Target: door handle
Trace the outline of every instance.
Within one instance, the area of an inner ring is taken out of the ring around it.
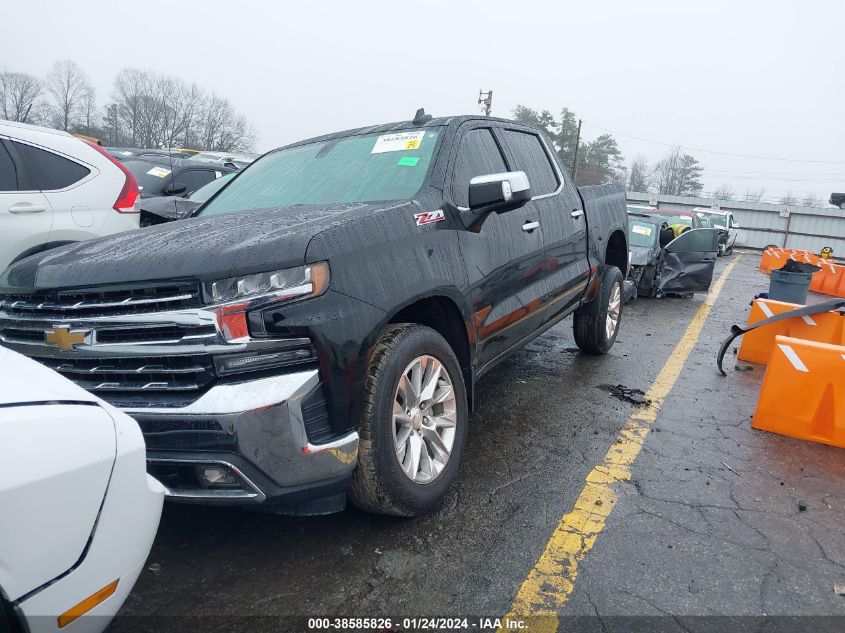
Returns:
[[[523,232],[531,233],[536,229],[540,227],[540,223],[535,221],[525,223],[522,227]]]
[[[571,217],[575,219],[576,219],[583,216],[585,212],[581,209],[576,209],[571,212]]]
[[[46,206],[42,205],[37,205],[25,202],[12,205],[9,209],[9,212],[15,214],[29,214],[38,213],[46,211]]]

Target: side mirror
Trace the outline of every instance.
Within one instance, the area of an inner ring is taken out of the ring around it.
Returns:
[[[164,195],[178,196],[185,193],[187,191],[187,187],[184,183],[176,182],[171,185],[167,187],[163,190]]]
[[[734,221],[734,222],[731,228],[735,229],[739,229],[741,228],[739,224]]]
[[[475,177],[470,180],[468,200],[470,208],[474,214],[484,214],[492,212],[503,212],[513,210],[525,205],[531,198],[531,189],[527,175],[522,171],[491,174]]]

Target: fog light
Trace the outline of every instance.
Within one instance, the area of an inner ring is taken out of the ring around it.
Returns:
[[[235,475],[225,466],[209,465],[197,466],[197,474],[202,484],[210,488],[240,488],[241,484],[240,479]]]

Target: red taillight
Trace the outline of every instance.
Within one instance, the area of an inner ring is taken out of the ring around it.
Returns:
[[[114,204],[113,207],[118,213],[124,213],[128,214],[140,212],[136,204],[139,194],[139,189],[134,175],[119,161],[113,156],[101,147],[88,141],[84,141],[108,159],[120,169],[123,173],[125,178],[124,183]]]

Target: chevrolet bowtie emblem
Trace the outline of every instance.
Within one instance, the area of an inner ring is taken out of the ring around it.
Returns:
[[[54,345],[65,351],[73,349],[77,345],[84,343],[89,330],[76,330],[72,331],[67,327],[60,326],[44,332],[44,339],[47,344]]]

